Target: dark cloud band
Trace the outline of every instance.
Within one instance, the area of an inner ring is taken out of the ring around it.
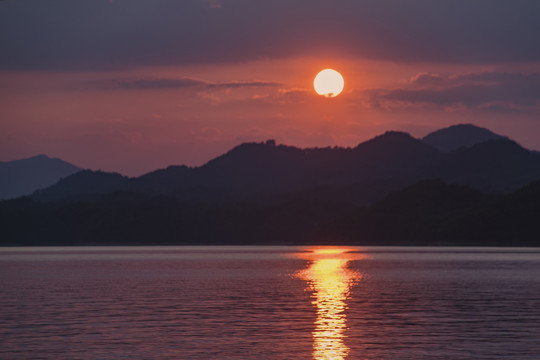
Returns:
[[[454,63],[496,63],[520,61],[540,61],[540,20],[540,2],[536,0],[459,0],[449,1],[415,0],[342,1],[328,0],[275,0],[271,1],[241,0],[200,1],[154,0],[48,0],[0,1],[0,42],[2,49],[0,69],[98,69],[148,65],[170,65],[186,63],[217,63],[300,56],[343,56],[402,61],[420,61]]]
[[[442,106],[462,105],[470,108],[485,109],[512,109],[516,110],[534,107],[540,104],[540,73],[533,73],[525,74],[519,73],[487,72],[458,75],[447,77],[437,75],[421,74],[413,79],[407,86],[398,89],[386,90],[373,90],[366,93],[373,103],[378,106],[384,105],[389,106],[424,104]]]

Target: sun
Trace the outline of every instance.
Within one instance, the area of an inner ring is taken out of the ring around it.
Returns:
[[[314,88],[317,93],[318,94],[325,97],[331,98],[335,97],[341,93],[344,87],[344,80],[341,74],[335,70],[331,69],[324,69],[317,74],[314,80]]]

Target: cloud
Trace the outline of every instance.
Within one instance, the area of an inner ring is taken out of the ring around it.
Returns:
[[[430,85],[437,85],[443,83],[445,79],[441,76],[437,74],[419,73],[410,80],[410,84],[417,85],[417,86]]]
[[[3,1],[0,5],[0,43],[2,47],[0,69],[109,69],[153,65],[237,62],[266,59],[312,56],[352,57],[385,60],[396,62],[485,63],[531,62],[540,61],[540,49],[538,45],[540,4],[537,0],[462,0],[444,1],[422,0],[339,1],[329,0],[277,0],[269,1],[235,0],[224,1],[214,0],[187,1],[165,0],[103,0],[83,1],[48,0],[44,1]]]
[[[159,79],[133,79],[135,80],[106,81],[102,83],[104,89],[108,90],[117,89],[170,89],[185,88],[199,86],[203,86],[205,82],[188,78],[182,79],[176,79],[163,78]]]
[[[196,88],[205,89],[229,89],[249,87],[273,87],[283,85],[277,82],[253,81],[240,81],[218,82],[211,82],[197,79],[187,78],[150,78],[136,79],[130,78],[128,79],[109,79],[101,80],[81,81],[77,83],[72,87],[76,89],[93,90],[133,90],[170,89]]]
[[[485,72],[481,73],[459,74],[445,77],[435,74],[420,74],[411,79],[409,83],[398,89],[381,89],[366,91],[365,95],[369,98],[374,107],[387,108],[414,106],[422,106],[461,107],[483,110],[526,110],[540,105],[540,73],[531,73],[527,74],[500,72]]]
[[[231,81],[233,82],[213,83],[206,83],[207,88],[231,88],[252,87],[274,87],[283,85],[282,83],[276,82],[254,81]]]

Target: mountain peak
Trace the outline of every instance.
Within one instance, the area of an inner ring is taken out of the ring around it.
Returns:
[[[8,199],[31,194],[38,189],[49,187],[62,178],[82,170],[83,169],[57,158],[51,158],[45,154],[41,154],[33,157],[5,162],[0,162],[0,199]]]
[[[413,147],[416,148],[429,148],[422,141],[413,137],[409,134],[405,132],[399,131],[388,131],[383,134],[377,136],[369,140],[358,145],[354,150],[359,150],[367,147],[372,148],[384,148],[388,150],[393,149],[399,149],[404,147],[409,148]]]
[[[490,140],[507,138],[506,137],[499,135],[485,128],[479,127],[472,124],[458,124],[435,131],[429,134],[422,139],[422,141],[442,151],[447,152],[453,151],[463,147],[469,147]]]
[[[52,158],[45,154],[41,154],[34,156],[27,159],[52,159]]]

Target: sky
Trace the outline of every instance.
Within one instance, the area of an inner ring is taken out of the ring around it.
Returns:
[[[512,138],[526,148],[540,150],[540,1],[480,0],[380,0],[376,1],[344,0],[24,0],[2,0],[0,8],[0,162],[44,154],[60,158],[81,167],[136,176],[171,165],[199,166],[243,142],[274,140],[278,143],[302,147],[354,146],[388,130],[406,131],[417,138],[452,124],[471,123]],[[339,96],[330,99],[316,95],[313,89],[314,76],[322,69],[334,68],[344,76],[345,88]]]

